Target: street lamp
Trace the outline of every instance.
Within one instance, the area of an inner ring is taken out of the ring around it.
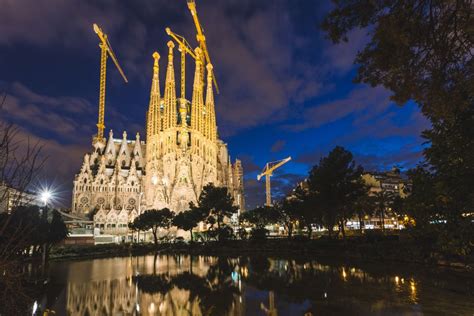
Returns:
[[[40,199],[44,204],[44,206],[47,206],[48,202],[51,200],[52,196],[52,192],[47,189],[46,189],[41,192],[40,193]]]
[[[44,214],[42,209],[40,211],[42,215],[46,215],[45,219],[46,217],[47,219],[47,206],[48,202],[52,199],[53,194],[52,193],[49,189],[46,188],[41,191],[39,195],[40,199],[44,204]],[[46,261],[46,243],[43,243],[42,248],[43,248],[42,253],[42,268],[44,272]]]

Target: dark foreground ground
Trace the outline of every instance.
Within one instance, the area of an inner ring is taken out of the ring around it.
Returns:
[[[363,240],[355,238],[350,238],[346,240],[339,240],[317,239],[313,240],[301,239],[274,239],[261,241],[243,240],[213,241],[202,243],[160,243],[156,245],[151,243],[133,244],[110,244],[90,246],[63,246],[54,248],[49,257],[53,260],[80,258],[94,258],[152,254],[150,253],[203,255],[216,256],[247,256],[262,255],[281,258],[310,257],[318,258],[325,257],[343,260],[370,262],[414,263],[428,265],[436,265],[447,266],[463,270],[474,271],[474,260],[472,256],[465,257],[447,256],[436,252],[428,245],[422,245],[414,241],[401,241],[396,238],[386,238],[379,240]]]

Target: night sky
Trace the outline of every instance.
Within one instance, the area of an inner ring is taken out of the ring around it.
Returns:
[[[196,0],[199,17],[204,28],[220,91],[216,98],[218,133],[228,144],[232,159],[240,158],[244,165],[247,203],[249,207],[264,203],[264,182],[256,182],[256,175],[266,162],[292,156],[293,160],[278,171],[272,179],[274,197],[286,192],[307,174],[310,167],[337,145],[341,145],[353,152],[357,162],[369,170],[385,170],[397,165],[404,169],[414,166],[421,158],[423,139],[418,135],[430,125],[413,103],[399,106],[390,101],[390,92],[381,87],[371,87],[351,82],[358,68],[353,63],[354,57],[367,41],[367,30],[358,30],[350,33],[348,44],[332,45],[318,26],[331,7],[330,1],[290,0],[257,1],[253,0]],[[129,80],[128,84],[124,83],[112,62],[108,60],[106,103],[106,136],[111,127],[119,138],[125,129],[131,137],[137,132],[144,136],[145,113],[148,106],[152,68],[152,54],[156,49],[160,54],[160,81],[163,94],[168,38],[164,30],[167,25],[176,33],[184,35],[192,46],[197,46],[194,25],[185,0],[103,0],[0,0],[0,90],[9,94],[0,119],[21,125],[21,136],[44,143],[44,153],[49,156],[43,173],[37,182],[50,183],[59,189],[62,206],[69,206],[74,173],[79,171],[84,153],[90,149],[92,137],[96,132],[99,73],[99,41],[92,29],[92,23],[98,23],[109,36],[110,42]],[[194,63],[187,60],[187,96],[190,100]],[[179,55],[175,49],[175,75],[179,78]]]

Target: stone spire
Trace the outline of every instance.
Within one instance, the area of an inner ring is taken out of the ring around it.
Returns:
[[[163,129],[175,127],[177,122],[176,117],[176,92],[174,71],[173,60],[173,49],[175,45],[171,40],[167,44],[169,48],[168,59],[168,63],[166,75],[164,97],[164,125]]]
[[[140,136],[138,132],[136,133],[136,137],[135,144],[133,150],[133,157],[136,162],[138,162],[138,166],[141,167],[142,167],[142,156]]]
[[[159,63],[158,63],[160,56],[156,51],[152,55],[154,59],[153,74],[149,107],[147,114],[147,141],[153,135],[157,134],[161,129],[160,97],[159,78]]]
[[[121,165],[123,160],[124,162],[125,160],[125,165],[127,165],[129,164],[130,156],[127,139],[127,134],[124,130],[122,140],[118,155],[117,160]]]
[[[90,156],[91,155],[87,154],[84,157],[84,161],[82,166],[81,169],[81,174],[86,174],[91,175],[90,162]]]
[[[191,106],[191,128],[198,131],[202,132],[202,124],[203,102],[204,104],[203,95],[203,84],[201,75],[202,71],[201,49],[199,47],[195,49],[196,55],[196,63],[195,74],[194,78],[192,99]]]
[[[107,141],[107,144],[105,152],[106,155],[111,157],[115,158],[116,154],[114,142],[113,137],[113,133],[112,128],[109,132],[109,137]]]
[[[213,91],[212,71],[213,67],[210,63],[206,66],[207,70],[207,82],[206,101],[205,106],[206,104],[206,136],[210,139],[214,141],[216,140],[216,124],[215,107]]]

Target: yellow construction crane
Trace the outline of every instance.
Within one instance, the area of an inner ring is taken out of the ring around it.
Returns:
[[[110,56],[124,80],[127,84],[128,80],[119,64],[114,52],[108,40],[108,36],[101,29],[98,25],[94,23],[93,26],[94,31],[98,36],[100,40],[99,46],[101,49],[100,80],[99,101],[99,108],[97,128],[98,128],[97,134],[94,140],[97,141],[103,141],[104,137],[104,131],[105,127],[104,123],[105,103],[106,74],[107,57]]]
[[[196,9],[196,5],[194,0],[187,0],[187,4],[193,18],[197,33],[196,37],[205,58],[205,64],[212,64],[210,58],[206,43],[206,39],[205,38],[203,29],[199,21]],[[219,93],[219,91],[216,79],[213,70],[212,72],[212,76],[214,85],[216,89],[216,92]]]
[[[181,53],[181,101],[185,103],[185,79],[186,81],[185,74],[185,57],[186,53],[187,53],[196,60],[196,56],[192,48],[184,37],[173,32],[171,30],[168,26],[166,29],[166,33],[170,36],[177,42],[179,49]]]
[[[266,206],[270,206],[272,205],[271,198],[271,187],[270,178],[275,170],[291,160],[291,156],[284,159],[267,163],[261,173],[257,176],[257,180],[259,181],[263,176],[265,176],[266,186]]]

